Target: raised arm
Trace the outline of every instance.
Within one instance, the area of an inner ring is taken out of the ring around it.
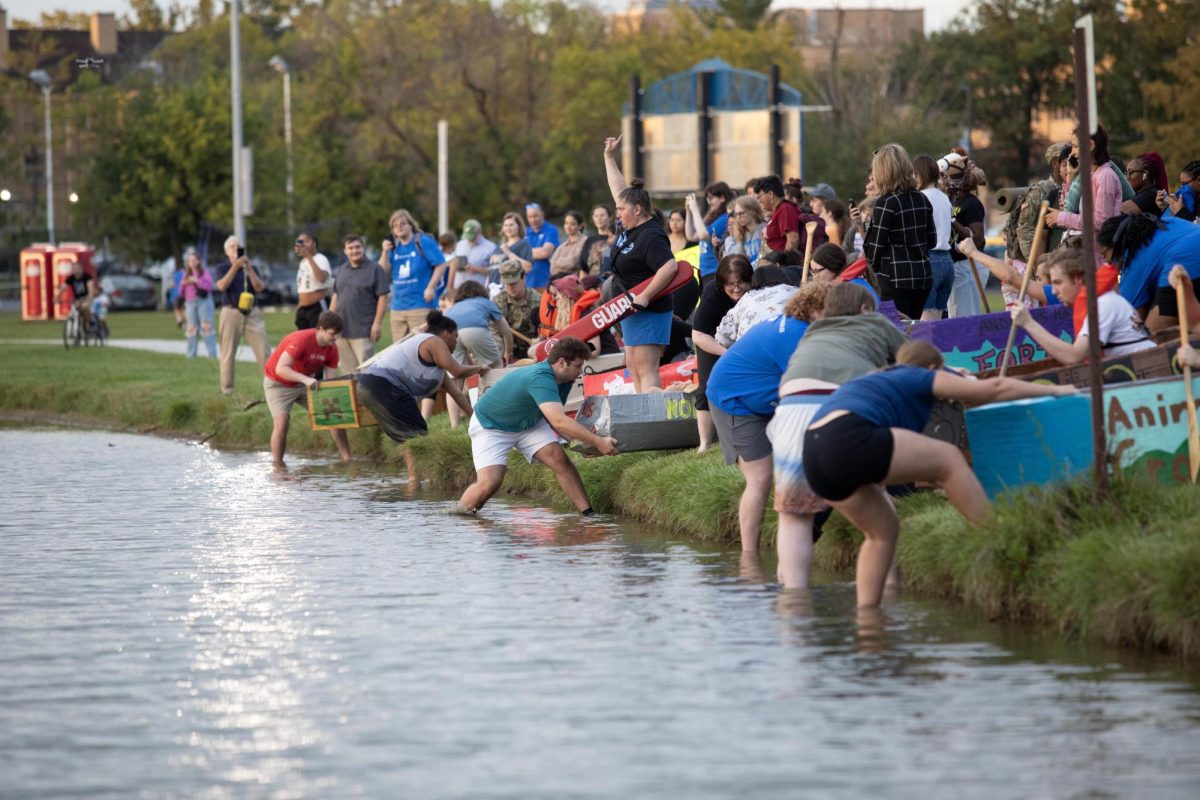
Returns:
[[[607,180],[615,204],[618,202],[619,195],[627,188],[627,183],[616,161],[616,153],[621,143],[622,135],[615,138],[610,137],[605,139],[604,148],[604,158]]]
[[[709,235],[708,229],[703,220],[703,215],[696,197],[694,193],[689,193],[685,200],[685,236],[691,241],[703,241],[708,239]]]

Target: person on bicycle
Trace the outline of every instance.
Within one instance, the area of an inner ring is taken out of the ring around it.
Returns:
[[[99,293],[98,281],[93,276],[85,273],[82,262],[75,261],[72,272],[60,289],[58,300],[62,301],[69,287],[72,293],[70,300],[78,311],[84,330],[89,329],[92,324],[92,317],[91,306],[92,302]]]

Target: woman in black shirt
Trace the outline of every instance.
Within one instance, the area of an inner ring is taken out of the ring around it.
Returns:
[[[714,434],[714,426],[706,395],[707,380],[717,360],[727,350],[715,340],[716,329],[726,314],[750,288],[753,272],[749,259],[743,254],[728,255],[720,261],[714,280],[705,285],[693,317],[692,328],[692,340],[696,350],[698,385],[695,395],[699,436],[700,441],[698,451],[703,453],[711,445]]]
[[[614,158],[622,137],[605,139],[604,156],[607,178],[622,228],[612,248],[612,268],[617,286],[624,292],[649,279],[650,285],[633,299],[635,313],[621,321],[621,327],[625,345],[626,365],[637,393],[661,387],[658,370],[664,346],[669,342],[673,315],[671,297],[655,298],[671,281],[677,273],[677,267],[666,231],[656,217],[649,195],[638,180],[628,185]]]

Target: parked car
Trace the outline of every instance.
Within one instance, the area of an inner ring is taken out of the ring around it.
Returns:
[[[100,278],[101,290],[109,296],[112,310],[152,310],[157,307],[159,290],[157,284],[141,275],[113,273]]]

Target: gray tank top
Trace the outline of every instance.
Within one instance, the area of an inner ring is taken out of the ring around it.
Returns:
[[[445,375],[444,370],[438,366],[428,366],[421,361],[418,354],[418,349],[422,343],[434,336],[426,333],[415,335],[401,343],[389,347],[362,373],[380,377],[400,387],[408,389],[417,398],[431,395],[442,383]]]

